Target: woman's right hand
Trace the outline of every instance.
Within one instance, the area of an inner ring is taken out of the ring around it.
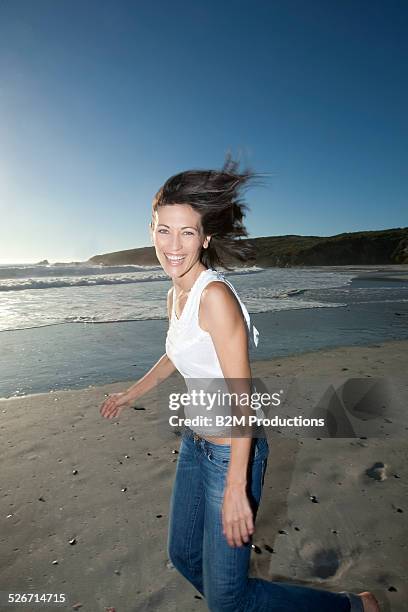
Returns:
[[[126,392],[122,392],[118,393],[114,393],[109,395],[100,408],[100,412],[103,417],[109,419],[120,415],[123,409],[130,406],[131,402],[130,398],[127,396]]]

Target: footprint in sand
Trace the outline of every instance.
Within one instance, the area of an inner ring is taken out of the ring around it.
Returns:
[[[313,574],[318,577],[324,579],[329,578],[333,576],[338,572],[341,562],[340,558],[339,551],[333,549],[324,550],[316,551],[312,559],[313,567]]]
[[[309,570],[311,576],[322,579],[327,579],[335,577],[339,577],[351,566],[351,559],[344,558],[340,549],[336,547],[325,548],[320,546],[315,542],[309,542],[304,544],[299,552],[301,558],[307,563]]]

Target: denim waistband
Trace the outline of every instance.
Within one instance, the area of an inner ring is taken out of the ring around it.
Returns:
[[[184,424],[182,431],[182,436],[206,443],[208,445],[215,445],[221,447],[226,446],[230,446],[223,444],[213,443],[207,440],[202,436],[198,434],[188,426]]]
[[[215,442],[211,442],[201,436],[185,424],[182,430],[182,436],[194,441],[204,449],[211,449],[215,452],[227,452],[230,448],[230,444],[222,444]],[[267,457],[269,453],[269,445],[266,436],[264,437],[253,438],[252,451],[252,455],[263,459]]]

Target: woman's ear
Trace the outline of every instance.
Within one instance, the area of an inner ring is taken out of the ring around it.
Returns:
[[[211,236],[207,236],[203,244],[204,249],[205,248],[208,248],[211,238]]]

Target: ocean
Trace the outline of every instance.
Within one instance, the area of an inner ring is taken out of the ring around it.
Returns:
[[[159,266],[107,266],[93,265],[87,262],[74,264],[0,265],[0,398],[67,388],[77,388],[118,381],[136,380],[148,370],[164,352],[165,335],[167,330],[166,294],[172,283]],[[263,359],[327,347],[408,338],[408,285],[407,281],[372,275],[376,267],[346,267],[263,268],[255,267],[224,272],[247,307],[260,334],[258,349],[251,350],[251,359]],[[388,266],[382,270],[398,272],[400,276],[407,270],[404,266]]]

